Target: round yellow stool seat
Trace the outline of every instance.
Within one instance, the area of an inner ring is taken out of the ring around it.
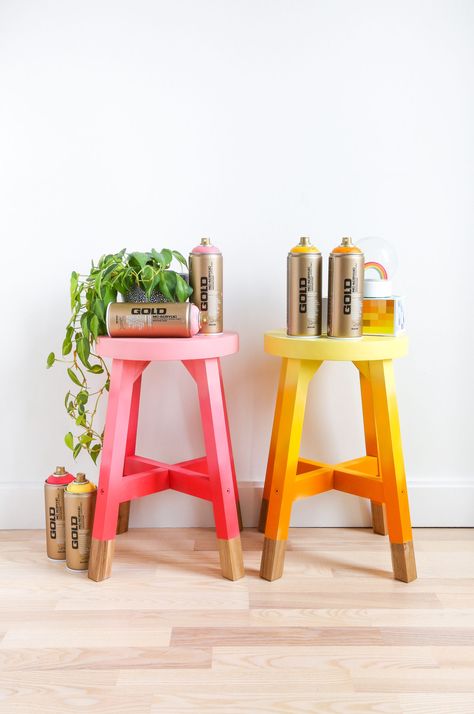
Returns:
[[[264,348],[267,353],[277,356],[295,359],[322,361],[330,360],[337,361],[367,361],[396,359],[405,355],[408,350],[408,338],[404,336],[364,336],[359,339],[341,340],[324,336],[317,338],[307,338],[291,337],[287,335],[286,330],[281,329],[265,333],[264,340]]]

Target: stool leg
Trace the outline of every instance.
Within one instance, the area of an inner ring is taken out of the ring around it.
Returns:
[[[141,385],[141,374],[135,381],[133,387],[126,447],[126,457],[135,455],[139,409]],[[130,500],[120,503],[116,533],[117,535],[122,534],[128,531],[130,510]]]
[[[377,443],[373,403],[372,388],[370,383],[369,368],[369,362],[355,362],[356,366],[359,370],[360,374],[360,383],[363,417],[366,452],[368,456],[378,457],[377,448]],[[384,504],[371,501],[372,525],[374,534],[387,535],[388,532],[386,522],[385,508]]]
[[[394,578],[408,583],[417,577],[414,552],[401,438],[392,360],[370,362],[369,370],[372,389],[380,471],[383,482],[389,536],[391,544],[392,561]]]
[[[265,533],[265,527],[267,518],[269,498],[270,496],[275,457],[275,452],[277,437],[280,421],[283,392],[286,375],[287,359],[283,357],[280,372],[279,381],[273,423],[271,439],[267,464],[266,473],[259,518],[258,529],[261,533]]]
[[[120,489],[125,459],[134,382],[148,363],[117,360],[113,360],[103,448],[100,471],[89,564],[89,578],[98,581],[110,577],[111,572],[120,500]]]
[[[230,445],[230,453],[234,490],[236,501],[236,505],[240,533],[243,529],[243,525],[240,501],[234,461],[232,448],[231,447],[231,441],[229,424],[227,408],[222,373],[221,363],[219,362],[219,366],[220,386],[222,397],[228,444]]]
[[[321,363],[305,360],[287,359],[281,405],[280,424],[276,435],[274,463],[260,572],[261,578],[272,581],[282,576],[284,564],[284,557],[294,495],[294,486],[297,472],[300,446],[308,387],[313,376]]]
[[[197,384],[209,476],[213,497],[213,505],[222,574],[225,578],[236,580],[244,576],[244,570],[235,492],[232,450],[225,410],[225,400],[223,391],[219,360],[214,358],[188,362],[184,365],[189,369]]]

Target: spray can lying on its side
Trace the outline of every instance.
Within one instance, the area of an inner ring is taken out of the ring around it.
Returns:
[[[194,289],[190,299],[199,309],[201,313],[201,326],[200,333],[205,334],[217,334],[223,332],[223,260],[221,252],[217,247],[212,245],[209,238],[202,238],[200,244],[193,249],[189,256],[190,285]]]
[[[87,480],[84,473],[78,473],[75,480],[68,485],[64,492],[66,527],[66,565],[69,570],[76,571],[83,571],[88,569],[92,530],[96,499],[96,486]]]
[[[198,308],[193,304],[186,302],[184,303],[110,303],[107,308],[106,319],[107,329],[109,337],[191,337],[199,332],[200,316]]]
[[[320,251],[312,245],[309,238],[304,237],[300,239],[299,244],[290,250],[287,260],[287,332],[289,336],[312,337],[319,337],[321,333],[321,303],[322,281],[322,257]]]
[[[44,488],[46,531],[46,539],[47,555],[49,559],[57,561],[62,561],[66,559],[65,540],[64,494],[65,487],[74,480],[74,476],[66,471],[64,466],[57,466],[55,472],[46,479]]]
[[[328,306],[328,337],[337,338],[360,338],[362,334],[364,263],[364,256],[361,250],[352,244],[351,238],[343,238],[340,245],[331,252],[329,259]]]

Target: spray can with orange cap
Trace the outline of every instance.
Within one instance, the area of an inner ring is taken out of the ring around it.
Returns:
[[[66,486],[75,479],[71,473],[67,473],[64,466],[57,466],[55,472],[46,479],[44,487],[46,532],[46,539],[47,555],[49,559],[57,561],[62,561],[66,559],[65,540],[64,492]]]
[[[93,522],[97,490],[95,485],[88,481],[84,473],[78,473],[75,479],[66,487],[64,495],[66,524],[66,565],[69,570],[76,571],[82,571],[87,570],[88,566]]]
[[[297,245],[290,250],[287,261],[287,332],[289,336],[310,337],[319,337],[321,333],[321,304],[322,282],[322,257],[320,251],[313,245],[308,237],[302,237]]]
[[[364,256],[361,250],[353,244],[351,238],[345,237],[338,246],[334,248],[329,258],[328,303],[328,337],[341,339],[360,338],[362,334],[363,291],[364,271]]]

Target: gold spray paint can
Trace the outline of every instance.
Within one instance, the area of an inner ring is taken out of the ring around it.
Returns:
[[[290,250],[287,260],[287,332],[289,336],[310,337],[319,337],[321,333],[321,305],[322,283],[322,257],[320,251],[313,245],[308,237],[302,237],[298,245]]]
[[[88,569],[91,539],[97,491],[95,485],[87,480],[84,473],[78,473],[75,480],[70,483],[65,490],[64,496],[66,524],[66,565],[69,570],[76,571],[84,571]]]
[[[209,238],[202,238],[200,244],[191,251],[189,258],[190,284],[193,290],[190,300],[197,306],[201,313],[201,324],[200,333],[205,334],[217,334],[223,332],[223,259],[221,251],[217,247],[212,245]]]
[[[45,513],[46,535],[46,545],[48,558],[55,561],[64,561],[66,557],[65,542],[64,489],[74,478],[71,473],[67,473],[64,466],[57,466],[55,472],[46,479],[44,487]]]
[[[328,337],[341,339],[360,338],[362,334],[362,330],[364,263],[364,256],[361,250],[352,244],[351,238],[342,238],[341,244],[332,251],[329,258],[328,305]]]
[[[125,303],[109,303],[106,314],[107,333],[111,337],[191,337],[199,332],[200,320],[200,314],[197,306],[188,302],[180,303]]]

